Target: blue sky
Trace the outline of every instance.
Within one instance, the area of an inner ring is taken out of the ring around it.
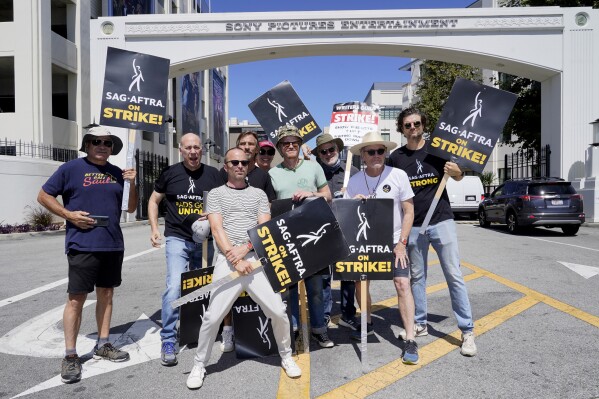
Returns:
[[[289,80],[296,91],[321,128],[328,125],[334,103],[364,99],[374,82],[402,82],[409,81],[409,73],[397,70],[410,59],[394,57],[348,56],[319,56],[260,61],[229,66],[229,117],[237,117],[241,120],[246,119],[255,123],[256,119],[248,108],[248,104],[269,89],[284,80]],[[211,0],[211,9],[212,13],[223,12],[299,11],[332,10],[447,8],[463,8],[471,4],[473,0],[346,0],[299,0],[295,1],[273,0]]]

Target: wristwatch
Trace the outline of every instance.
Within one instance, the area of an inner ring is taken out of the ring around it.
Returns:
[[[407,238],[403,238],[403,239],[400,238],[399,242],[403,244],[405,246],[407,246],[408,241]]]

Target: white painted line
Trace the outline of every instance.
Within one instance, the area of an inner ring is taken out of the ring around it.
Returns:
[[[69,278],[64,278],[66,279],[59,280],[31,290],[26,292],[0,301],[0,308],[5,306],[19,301],[40,293],[57,287],[67,283]],[[164,244],[159,248],[152,248],[132,255],[128,256],[123,259],[124,262],[155,251],[164,247]]]
[[[67,283],[69,278],[64,278],[66,279],[59,280],[31,290],[21,294],[0,301],[0,308],[37,294],[51,289]]]
[[[528,238],[541,241],[548,242],[554,244],[559,244],[588,250],[593,251],[599,252],[599,249],[591,248],[565,243],[548,240],[538,238],[534,237],[528,237]]]

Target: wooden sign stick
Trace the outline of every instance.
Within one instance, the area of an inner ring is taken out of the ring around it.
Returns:
[[[434,198],[423,222],[420,228],[419,234],[425,234],[427,228],[429,224],[433,214],[439,201],[444,189],[445,189],[447,181],[450,176],[446,172],[441,181],[435,194]]]
[[[301,280],[298,284],[299,297],[300,303],[300,312],[302,335],[303,345],[303,349],[305,354],[309,354],[310,350],[310,345],[308,327],[307,319],[306,298],[306,290],[304,280]]]
[[[367,302],[368,288],[368,284],[367,275],[363,274],[360,278],[361,286],[360,304],[361,314],[361,341],[360,345],[361,359],[361,363],[363,375],[368,373],[368,362],[367,339],[367,326],[368,306]]]
[[[351,169],[352,163],[353,155],[349,150],[347,153],[347,157],[344,176],[343,188],[347,187],[350,176]]]

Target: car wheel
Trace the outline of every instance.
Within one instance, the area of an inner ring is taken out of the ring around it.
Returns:
[[[482,227],[488,227],[490,224],[491,223],[487,220],[486,213],[484,210],[485,209],[479,209],[478,215],[479,225]]]
[[[579,230],[579,227],[581,226],[575,225],[566,225],[568,226],[563,226],[561,227],[564,234],[570,236],[576,235]]]
[[[507,216],[506,222],[508,230],[511,234],[516,234],[518,233],[520,229],[518,223],[518,221],[516,215],[513,211],[510,211]]]

